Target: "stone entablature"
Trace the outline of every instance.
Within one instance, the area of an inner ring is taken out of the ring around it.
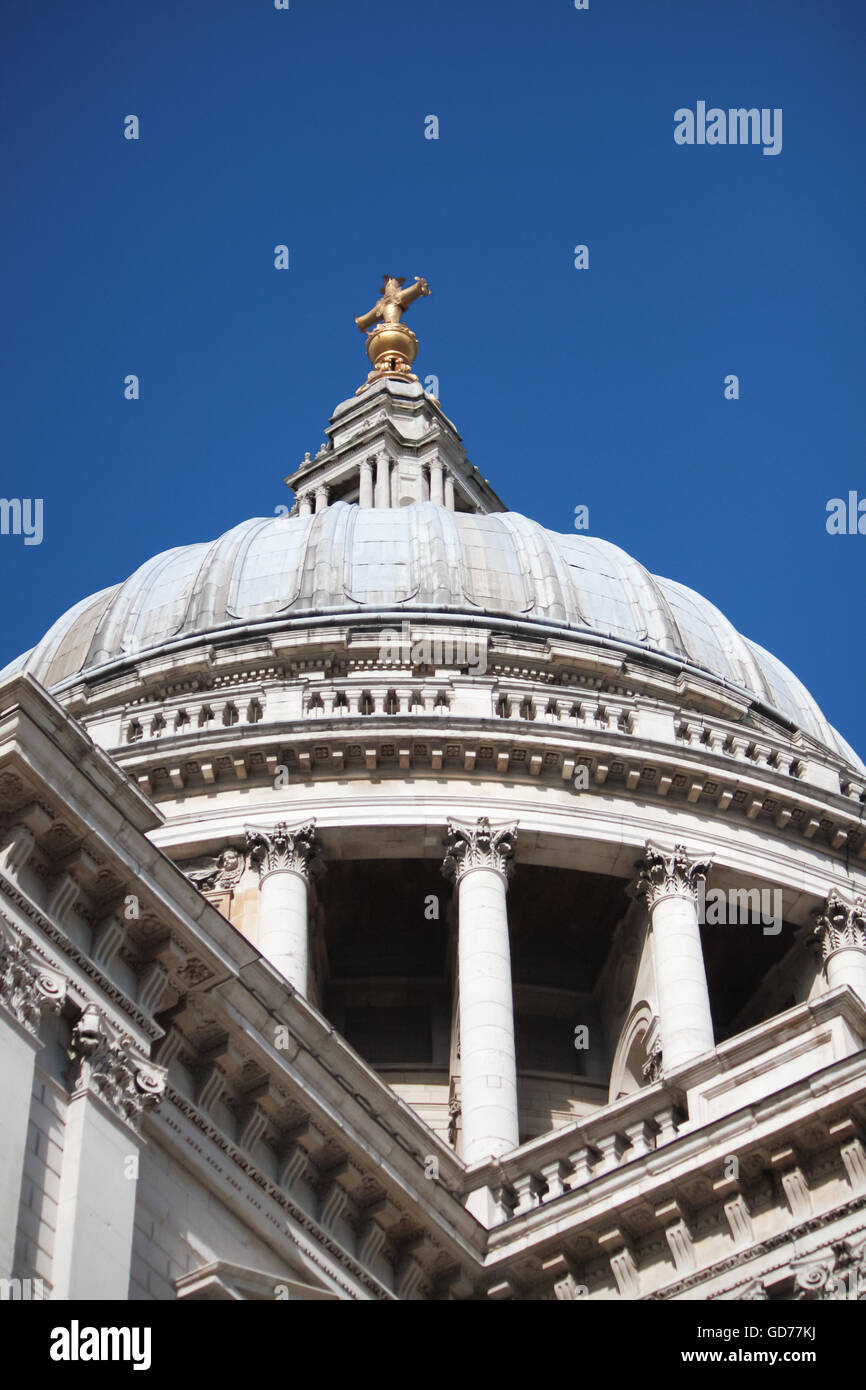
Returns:
[[[241,748],[226,743],[218,732],[191,738],[186,746],[138,746],[117,751],[117,761],[157,800],[210,787],[229,790],[241,783],[262,786],[273,781],[282,766],[289,780],[324,782],[347,773],[401,776],[409,768],[418,779],[445,771],[456,783],[479,772],[513,781],[552,783],[571,796],[600,788],[642,805],[665,803],[694,807],[701,813],[772,830],[793,842],[813,841],[843,856],[848,845],[857,859],[866,859],[866,836],[858,804],[769,769],[713,758],[688,749],[666,752],[663,745],[635,738],[633,742],[586,730],[574,735],[563,729],[537,725],[517,730],[503,723],[462,719],[444,705],[433,705],[432,711],[401,724],[399,716],[368,717],[304,720],[281,724],[278,736],[265,724],[246,737]],[[574,784],[580,768],[586,769],[582,786]]]
[[[482,641],[488,668],[486,674],[399,669],[379,662],[382,632],[325,623],[269,638],[259,644],[222,650],[217,644],[175,655],[171,663],[145,663],[149,693],[129,674],[64,697],[85,716],[92,732],[155,799],[272,780],[281,766],[302,780],[368,774],[473,776],[480,770],[513,780],[552,782],[565,789],[578,774],[592,787],[651,803],[662,799],[757,825],[794,842],[812,841],[837,853],[866,859],[866,835],[861,818],[863,786],[856,773],[800,732],[790,736],[735,691],[721,690],[707,677],[680,671],[675,679],[628,658],[615,660],[603,648],[548,640],[543,648],[505,638],[490,621],[480,629],[409,620],[412,643],[439,633],[444,642]],[[187,672],[190,690],[160,683],[170,668],[175,679]],[[110,711],[119,697],[125,713]]]

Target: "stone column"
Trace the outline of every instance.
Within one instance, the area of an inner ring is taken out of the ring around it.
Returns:
[[[821,945],[823,966],[830,990],[847,983],[866,1006],[866,898],[857,898],[850,907],[832,890],[817,918],[814,933]]]
[[[447,509],[453,511],[455,510],[455,494],[453,478],[449,475],[445,477],[444,490],[444,503]]]
[[[430,501],[435,504],[444,505],[443,466],[441,460],[435,459],[430,461]]]
[[[298,510],[300,516],[309,516],[312,511],[312,503],[310,493],[305,493],[298,496]]]
[[[714,1048],[714,1041],[709,997],[701,945],[697,906],[697,884],[707,876],[711,861],[690,860],[684,846],[676,845],[672,854],[666,854],[647,842],[644,859],[637,863],[639,874],[634,887],[635,896],[646,898],[650,915],[662,1051],[661,1066],[667,1071]]]
[[[71,1096],[67,1112],[52,1273],[53,1299],[115,1301],[128,1299],[139,1157],[142,1146],[139,1130],[143,1110],[157,1104],[165,1088],[166,1071],[136,1053],[130,1037],[111,1027],[101,1009],[89,1004],[73,1031],[70,1053],[72,1063]]]
[[[387,454],[383,451],[376,456],[376,472],[374,506],[379,509],[389,508],[391,503],[390,492],[390,464]]]
[[[461,1077],[462,1151],[466,1164],[505,1154],[519,1143],[516,1067],[509,935],[505,893],[516,839],[516,825],[492,825],[486,817],[468,825],[449,820],[443,872],[456,883],[458,894],[458,970]]]
[[[318,513],[325,510],[328,506],[329,488],[325,485],[319,485],[315,491],[315,512]]]
[[[36,1054],[42,1045],[38,1033],[42,1013],[59,1012],[65,995],[65,981],[60,977],[39,970],[20,943],[0,927],[0,1022],[0,1114],[3,1132],[0,1147],[0,1279],[10,1278],[12,1273],[33,1087]]]
[[[359,490],[359,506],[363,508],[373,508],[373,490],[372,459],[363,459],[360,465]]]
[[[283,975],[298,993],[307,998],[309,981],[308,910],[308,882],[309,864],[319,849],[314,822],[291,827],[281,822],[268,831],[247,827],[247,842],[251,852],[251,862],[259,868],[260,885],[258,948]]]

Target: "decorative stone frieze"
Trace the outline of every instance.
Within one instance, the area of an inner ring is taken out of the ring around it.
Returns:
[[[89,1004],[74,1028],[68,1053],[71,1063],[71,1097],[75,1098],[89,1092],[99,1096],[116,1117],[137,1131],[144,1111],[153,1108],[159,1103],[165,1088],[166,1070],[137,1055],[132,1038],[113,1029],[100,1008]]]
[[[250,853],[250,862],[258,869],[261,879],[271,873],[284,871],[293,872],[307,880],[310,863],[320,850],[314,820],[300,825],[290,826],[283,822],[277,823],[271,831],[246,826],[247,845]]]
[[[683,844],[676,845],[672,853],[666,853],[647,841],[644,859],[637,862],[638,875],[632,891],[635,897],[644,898],[650,907],[667,897],[693,897],[696,901],[699,882],[707,878],[712,864],[712,856],[705,859],[692,859]]]
[[[465,874],[474,869],[494,870],[507,880],[511,875],[517,835],[517,822],[492,824],[488,817],[482,817],[476,822],[468,825],[449,818],[446,840],[447,851],[443,864],[443,872],[447,878],[458,883]]]

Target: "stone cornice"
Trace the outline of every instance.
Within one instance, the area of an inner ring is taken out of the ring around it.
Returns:
[[[162,1036],[162,1030],[109,977],[96,966],[90,958],[17,887],[0,874],[0,892],[12,907],[18,909],[38,931],[42,933],[55,947],[60,955],[88,979],[104,998],[108,998],[120,1014],[124,1014],[152,1041]],[[38,941],[31,942],[32,953],[44,960],[49,970],[54,967],[51,958]],[[69,982],[69,993],[83,1008],[87,998],[72,978]],[[11,920],[0,911],[0,918],[12,925]]]
[[[273,778],[279,765],[288,767],[290,777],[329,779],[375,770],[378,777],[404,779],[407,768],[417,777],[450,775],[457,780],[479,774],[526,782],[571,782],[581,765],[587,769],[587,794],[604,786],[604,795],[638,795],[642,801],[688,804],[724,817],[743,817],[787,841],[815,840],[842,857],[850,840],[856,857],[866,860],[866,835],[860,802],[754,763],[625,735],[613,742],[607,731],[573,730],[545,724],[511,726],[507,721],[455,717],[444,708],[440,717],[427,711],[414,719],[398,716],[286,721],[190,735],[173,745],[168,742],[131,745],[117,750],[117,760],[151,795],[176,797],[177,790]]]
[[[242,1171],[252,1184],[271,1199],[310,1240],[302,1245],[303,1254],[329,1278],[334,1279],[350,1297],[357,1298],[357,1290],[331,1266],[328,1256],[343,1270],[363,1286],[373,1298],[385,1300],[393,1299],[393,1294],[356,1261],[300,1206],[263,1173],[247,1154],[231,1141],[183,1095],[167,1085],[164,1108],[148,1122],[155,1138],[163,1140],[167,1129],[174,1130],[174,1143],[186,1147],[184,1127],[171,1120],[164,1110],[170,1105],[230,1163]],[[221,1201],[232,1202],[231,1189],[214,1187]],[[259,1216],[251,1210],[253,1204],[248,1201],[244,1205],[254,1221]],[[268,1231],[264,1236],[273,1244],[274,1234]]]
[[[674,1281],[645,1297],[650,1300],[671,1300],[723,1276],[727,1273],[749,1267],[763,1256],[790,1247],[798,1256],[797,1263],[817,1259],[826,1248],[828,1227],[834,1222],[866,1211],[866,1195],[861,1195],[836,1208],[829,1218],[825,1215],[802,1222],[752,1245],[747,1249],[710,1264],[688,1277]],[[759,1275],[750,1269],[748,1274],[709,1296],[711,1301],[734,1297],[737,1290],[743,1291],[758,1280],[766,1280],[770,1274],[790,1266],[790,1258],[768,1266],[761,1266]],[[825,1235],[823,1242],[815,1244],[809,1253],[803,1254],[798,1244],[809,1236],[817,1233]],[[866,1231],[865,1223],[858,1226],[849,1235]]]
[[[329,661],[343,661],[349,649],[368,635],[374,649],[377,629],[409,621],[413,628],[456,628],[470,634],[487,633],[490,671],[507,679],[508,674],[540,684],[581,678],[605,681],[614,678],[629,687],[631,695],[651,696],[690,719],[716,718],[757,729],[785,742],[793,741],[801,750],[863,780],[863,773],[846,766],[845,760],[745,690],[736,689],[722,682],[711,673],[659,652],[575,630],[491,615],[413,610],[410,606],[402,609],[364,610],[349,620],[345,614],[303,614],[208,634],[205,645],[200,637],[187,637],[140,662],[118,662],[87,679],[77,677],[62,685],[63,698],[79,715],[117,704],[118,698],[128,705],[135,690],[147,687],[135,677],[135,668],[159,664],[167,676],[190,661],[207,683],[212,673],[247,668],[250,679],[267,682],[274,658],[288,666],[284,675],[296,675],[296,663],[319,653]]]
[[[712,1231],[718,1223],[715,1215],[728,1195],[743,1190],[747,1197],[766,1169],[769,1154],[796,1153],[806,1126],[814,1136],[816,1125],[825,1129],[824,1141],[813,1153],[838,1155],[843,1141],[832,1132],[838,1121],[866,1105],[866,1084],[859,1059],[852,1056],[828,1068],[826,1072],[786,1088],[786,1106],[772,1096],[762,1105],[750,1106],[708,1126],[685,1127],[662,1149],[647,1149],[617,1169],[584,1182],[547,1203],[539,1203],[537,1194],[524,1210],[490,1231],[486,1271],[500,1279],[522,1264],[531,1250],[539,1271],[555,1250],[583,1245],[588,1260],[604,1256],[603,1233],[618,1230],[627,1234],[634,1211],[641,1210],[640,1236],[635,1238],[636,1257],[641,1243],[665,1230],[666,1214],[679,1200],[685,1210],[692,1209],[694,1227]],[[723,1267],[743,1266],[764,1243],[749,1241],[726,1262],[710,1261],[704,1266],[696,1247],[697,1268],[689,1280],[690,1288],[706,1284]],[[736,1154],[743,1175],[734,1185],[723,1178],[729,1155]],[[828,1209],[811,1223],[811,1230],[822,1230],[836,1215],[831,1199]],[[679,1285],[664,1283],[645,1296],[670,1297]],[[779,1214],[784,1227],[774,1238],[781,1244],[791,1231],[783,1209]],[[517,1190],[533,1194],[536,1184],[522,1181]],[[546,1164],[545,1173],[551,1173],[557,1164]],[[686,1184],[690,1196],[685,1202],[682,1193]]]

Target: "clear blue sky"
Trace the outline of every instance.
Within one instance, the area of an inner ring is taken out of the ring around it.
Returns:
[[[2,496],[44,498],[43,545],[0,536],[0,583],[5,596],[0,665],[34,643],[60,612],[86,594],[121,580],[154,552],[205,539],[291,499],[280,480],[319,445],[331,410],[360,384],[367,366],[352,316],[372,306],[383,272],[428,278],[434,295],[409,311],[421,343],[418,372],[438,374],[442,404],[463,434],[469,455],[513,509],[568,532],[578,503],[590,506],[590,530],[624,547],[649,568],[704,592],[738,627],[791,665],[849,741],[865,752],[863,603],[866,536],[828,536],[826,500],[865,488],[864,447],[866,6],[862,0],[593,0],[583,13],[569,0],[421,4],[296,0],[282,13],[269,0],[7,1],[1,13],[4,225],[0,271],[6,314],[2,367]],[[702,99],[711,106],[783,108],[783,150],[675,145],[673,111]],[[125,374],[141,376],[141,400],[123,400]],[[273,269],[274,244],[290,246],[291,270]],[[572,247],[589,244],[590,270],[575,271]],[[123,139],[123,117],[139,115],[141,140]],[[740,400],[723,399],[725,374],[740,376]],[[440,117],[440,140],[424,140],[426,115]]]

